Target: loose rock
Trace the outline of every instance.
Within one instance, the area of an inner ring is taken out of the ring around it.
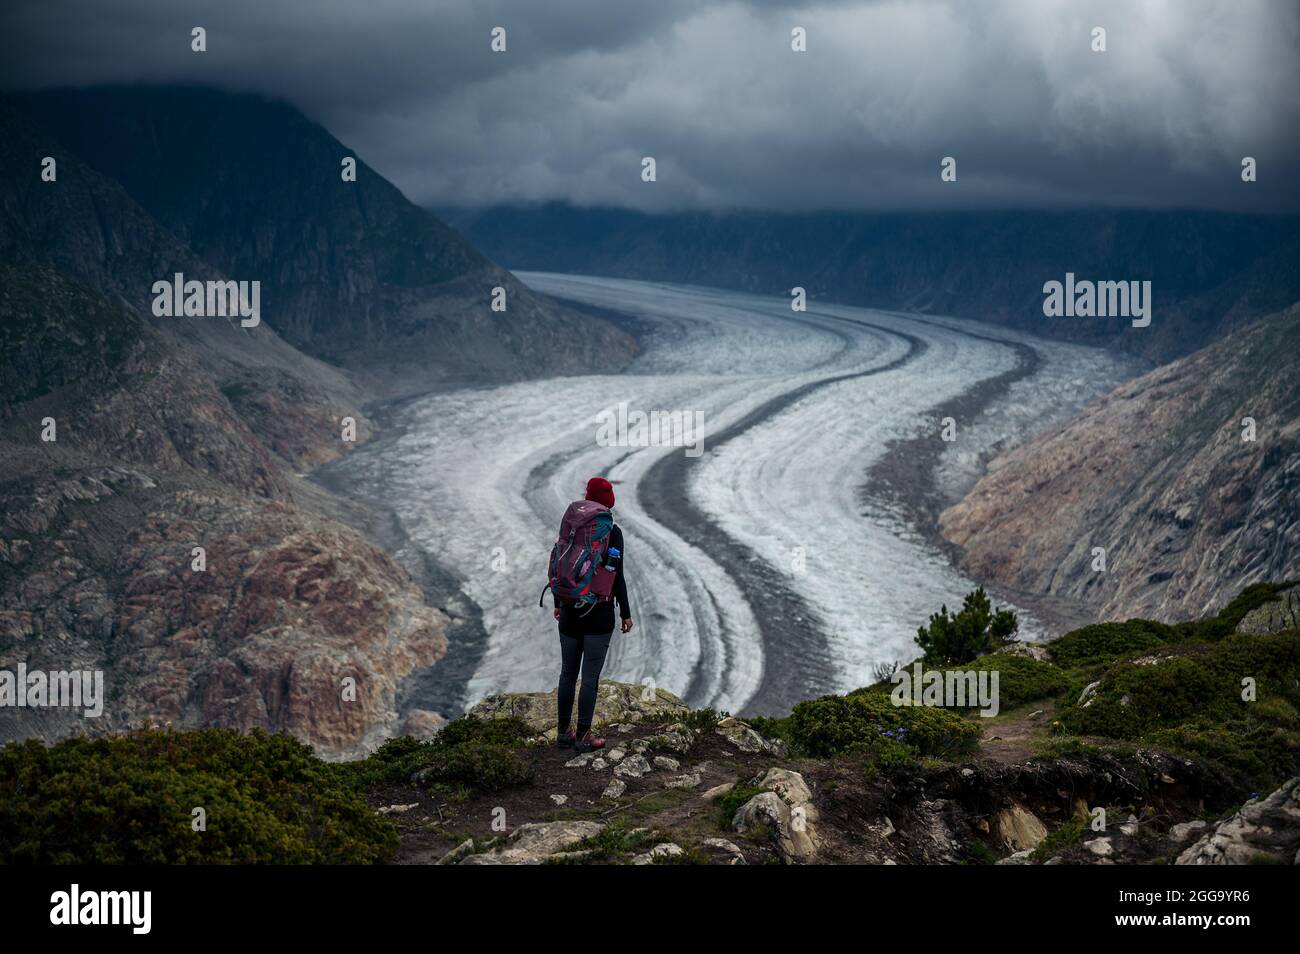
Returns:
[[[652,771],[649,763],[641,754],[635,754],[620,762],[614,769],[615,775],[625,778],[639,778]]]

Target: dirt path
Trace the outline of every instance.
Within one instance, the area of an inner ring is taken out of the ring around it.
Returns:
[[[1056,705],[1053,700],[1031,703],[987,721],[981,737],[981,756],[983,760],[999,765],[1010,765],[1023,763],[1038,753],[1038,744],[1048,738],[1050,725],[1056,717]]]

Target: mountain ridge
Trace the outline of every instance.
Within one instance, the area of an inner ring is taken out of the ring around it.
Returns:
[[[1168,212],[1109,210],[923,213],[684,213],[657,215],[606,208],[583,209],[553,202],[547,205],[443,210],[444,214],[487,253],[519,270],[570,272],[705,285],[786,297],[794,286],[805,287],[809,298],[863,306],[967,317],[1085,344],[1115,347],[1159,363],[1184,354],[1300,298],[1300,217],[1186,211]],[[1064,280],[1067,270],[1089,280],[1152,280],[1156,306],[1152,328],[1132,329],[1128,319],[1047,319],[1042,312],[1044,282]]]
[[[87,163],[115,181],[194,252],[234,278],[261,280],[264,319],[299,350],[355,373],[371,392],[389,400],[442,388],[576,371],[586,363],[562,342],[580,336],[618,367],[635,351],[631,337],[607,323],[536,295],[426,210],[417,207],[345,145],[285,101],[200,87],[115,86],[17,95],[14,101]],[[343,182],[340,164],[346,156],[356,159],[356,181]],[[490,309],[494,287],[506,290],[505,312]]]

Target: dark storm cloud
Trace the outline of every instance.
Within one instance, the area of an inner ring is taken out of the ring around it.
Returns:
[[[936,0],[800,3],[680,0],[316,0],[298,3],[238,0],[193,6],[171,0],[19,1],[0,12],[4,46],[0,80],[10,89],[111,82],[198,82],[283,96],[317,119],[418,201],[433,204],[475,204],[555,199],[639,207],[898,208],[1103,204],[1295,210],[1300,169],[1300,6],[1288,0]],[[1239,161],[1248,154],[1259,160],[1259,183],[1242,185]],[[958,158],[958,183],[939,182],[939,162],[944,155]],[[189,30],[207,28],[209,53],[190,52]],[[657,158],[659,182],[640,182],[640,159]],[[508,52],[489,51],[490,30],[507,28]],[[1108,52],[1091,52],[1090,30],[1106,27]],[[808,52],[790,51],[793,26],[807,29]]]

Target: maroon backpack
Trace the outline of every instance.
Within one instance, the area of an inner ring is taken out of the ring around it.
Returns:
[[[541,607],[547,589],[553,593],[557,606],[561,602],[577,603],[589,608],[594,604],[611,600],[617,570],[605,565],[614,519],[609,509],[594,501],[580,500],[570,504],[563,517],[557,539],[552,548],[548,566],[548,582],[538,600]]]

